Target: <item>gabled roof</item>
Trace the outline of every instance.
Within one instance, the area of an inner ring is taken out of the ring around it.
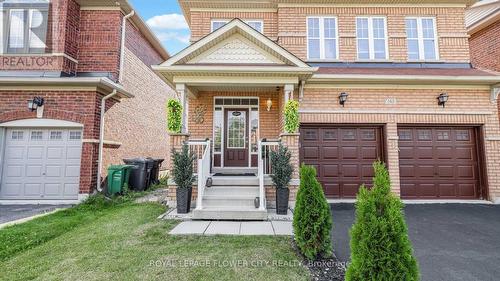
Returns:
[[[212,56],[215,52],[230,48],[229,45],[236,43],[241,44],[234,48],[251,49],[249,54],[253,54],[255,58],[255,63],[279,64],[283,65],[308,68],[310,66],[288,51],[283,48],[267,37],[254,29],[239,19],[233,19],[233,20],[217,30],[209,34],[178,53],[159,66],[168,66],[194,64],[198,62],[204,62],[200,58],[203,54]],[[230,64],[237,63],[241,65],[242,61],[237,62],[229,60],[224,63]],[[211,63],[217,64],[213,59]]]
[[[183,76],[196,75],[200,76],[220,75],[265,76],[273,75],[278,76],[291,76],[303,78],[311,76],[317,68],[309,65],[261,33],[257,31],[239,19],[235,19],[227,24],[184,49],[160,65],[151,67],[169,84],[173,84],[174,76]]]
[[[500,0],[483,0],[470,7],[466,12],[465,16],[466,26],[469,34],[472,34],[497,21],[500,20]]]

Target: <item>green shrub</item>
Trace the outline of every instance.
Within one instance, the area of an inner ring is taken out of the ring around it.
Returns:
[[[299,104],[296,100],[290,100],[286,103],[284,111],[285,117],[285,125],[284,125],[286,134],[287,133],[297,133],[297,132],[299,128],[299,114],[298,112]]]
[[[272,165],[272,173],[271,177],[276,188],[288,188],[293,172],[293,168],[290,162],[291,154],[286,146],[284,146],[280,143],[277,151],[272,151],[270,156]]]
[[[320,257],[330,257],[332,254],[331,231],[332,227],[332,219],[329,204],[328,204],[321,185],[316,178],[316,171],[314,167],[303,165],[300,170],[300,185],[296,200],[296,207],[294,211],[293,226],[294,228],[295,240],[299,249],[304,256],[309,259],[314,259]]]
[[[171,173],[173,179],[177,185],[178,188],[187,188],[191,187],[193,182],[195,178],[193,170],[193,164],[196,159],[194,153],[190,152],[187,144],[184,144],[181,151],[172,150],[172,161],[173,165]]]
[[[183,109],[181,104],[178,100],[174,99],[169,99],[167,102],[167,128],[169,132],[174,133],[181,133],[182,127],[182,115]]]
[[[402,209],[403,205],[400,199],[391,193],[391,185],[388,171],[383,163],[377,162],[373,164],[375,172],[374,183],[372,190],[362,187],[357,197],[356,208],[356,220],[351,230],[351,261],[346,274],[346,280],[350,281],[381,280],[405,280],[410,281],[419,280],[419,274],[417,262],[413,255],[412,245],[408,237],[408,233]]]

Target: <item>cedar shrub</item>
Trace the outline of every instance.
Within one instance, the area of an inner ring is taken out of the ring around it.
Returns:
[[[276,188],[287,188],[292,178],[293,168],[290,162],[291,158],[291,154],[286,146],[285,146],[280,143],[277,151],[271,151],[270,155],[272,167],[272,173],[271,177],[274,184]]]
[[[187,144],[184,144],[180,152],[172,148],[172,161],[173,165],[171,173],[172,177],[178,188],[190,188],[195,179],[193,167],[194,162],[196,158],[194,154],[190,152]]]
[[[298,247],[301,252],[307,259],[312,260],[322,257],[326,258],[332,256],[332,245],[331,238],[332,220],[330,208],[325,196],[321,185],[316,178],[316,171],[314,167],[303,165],[300,169],[300,186],[297,195],[293,221],[295,240]]]
[[[298,111],[299,107],[299,103],[297,101],[293,100],[289,100],[285,105],[284,112],[285,118],[284,123],[284,128],[286,133],[297,133],[299,126],[300,122],[299,121],[299,115]]]
[[[370,191],[363,185],[359,191],[356,204],[356,220],[351,230],[351,261],[346,273],[346,281],[382,280],[409,281],[419,280],[419,274],[417,262],[413,255],[412,245],[409,239],[407,227],[402,209],[403,205],[400,199],[391,192],[391,185],[388,171],[383,163],[379,161],[374,163],[375,174],[373,187]]]

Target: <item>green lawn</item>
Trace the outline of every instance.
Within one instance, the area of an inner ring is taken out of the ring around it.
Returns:
[[[163,206],[156,204],[135,204],[127,202],[104,204],[88,204],[41,218],[19,225],[0,230],[0,280],[208,280],[309,280],[308,270],[300,265],[300,259],[292,249],[291,237],[267,237],[203,236],[172,236],[167,233],[178,222],[172,221],[161,221],[156,218],[166,210]]]

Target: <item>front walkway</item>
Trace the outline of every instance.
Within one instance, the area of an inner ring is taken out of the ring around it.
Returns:
[[[405,215],[408,226],[409,236],[413,244],[414,252],[419,264],[422,281],[447,280],[463,281],[480,280],[499,280],[500,272],[500,206],[488,204],[425,204],[421,205],[405,205]],[[355,219],[353,204],[333,204],[331,207],[334,226],[332,234],[334,251],[340,261],[345,262],[350,260],[349,239],[349,231]]]
[[[292,235],[293,232],[292,221],[241,221],[243,222],[235,221],[185,221],[178,224],[174,229],[170,230],[170,234],[177,235],[189,235],[193,234],[202,235],[267,235],[271,236],[278,235]]]

